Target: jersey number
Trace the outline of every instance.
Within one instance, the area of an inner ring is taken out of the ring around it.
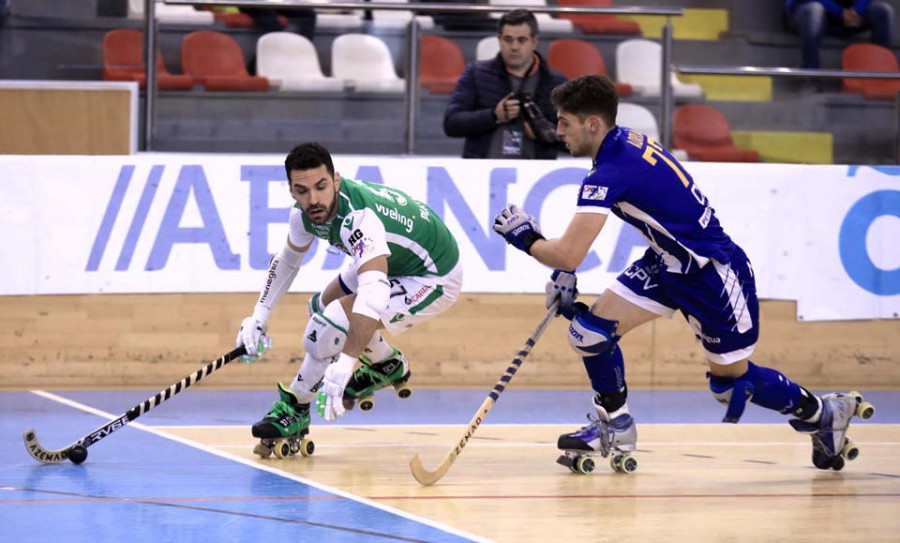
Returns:
[[[707,200],[697,187],[696,185],[692,183],[688,175],[679,164],[673,161],[663,153],[663,149],[661,145],[652,138],[646,136],[647,144],[644,152],[642,158],[650,164],[656,166],[660,160],[670,167],[686,188],[688,188],[697,201],[702,205],[706,206]]]

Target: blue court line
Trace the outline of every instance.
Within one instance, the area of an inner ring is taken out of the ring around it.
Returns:
[[[86,406],[66,405],[25,392],[4,392],[0,394],[0,436],[4,445],[0,451],[0,507],[4,538],[13,541],[127,541],[137,543],[164,541],[247,541],[276,539],[317,542],[410,541],[448,542],[484,540],[465,533],[365,499],[219,451],[135,422],[105,440],[103,456],[76,466],[68,462],[43,466],[27,455],[20,434],[27,427],[35,426],[46,448],[61,448],[118,414],[101,412]]]

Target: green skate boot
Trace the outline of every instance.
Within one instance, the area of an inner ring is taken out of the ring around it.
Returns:
[[[309,432],[310,419],[309,412],[309,403],[301,404],[294,393],[279,382],[278,387],[280,399],[274,402],[270,411],[262,420],[254,424],[252,428],[252,435],[260,439],[260,443],[255,446],[253,452],[263,458],[267,458],[274,452],[276,457],[283,458],[299,453],[304,456],[309,456],[313,453],[315,446],[312,440],[306,437]]]
[[[401,351],[394,349],[393,354],[387,360],[377,363],[373,363],[364,355],[360,356],[361,365],[354,373],[344,391],[343,402],[344,408],[348,410],[352,409],[357,401],[361,410],[368,411],[374,407],[374,391],[393,385],[398,397],[407,398],[412,394],[412,390],[407,384],[411,375],[407,358]]]

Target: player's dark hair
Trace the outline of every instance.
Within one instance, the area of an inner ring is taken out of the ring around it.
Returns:
[[[559,85],[552,91],[551,99],[555,107],[578,116],[582,120],[590,115],[597,115],[610,127],[614,126],[616,121],[618,105],[618,98],[614,83],[605,75],[592,75],[582,76]]]
[[[517,9],[503,14],[499,20],[498,25],[498,35],[502,35],[502,30],[504,25],[517,26],[523,24],[528,24],[531,31],[531,37],[538,35],[538,23],[536,18],[531,11],[524,9]]]
[[[310,170],[325,165],[329,175],[334,176],[334,168],[332,158],[329,151],[320,144],[316,142],[304,142],[293,148],[287,156],[285,160],[285,168],[287,177],[290,182],[290,173],[294,170]]]

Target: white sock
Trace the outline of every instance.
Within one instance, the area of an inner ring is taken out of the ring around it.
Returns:
[[[394,351],[393,347],[384,339],[380,331],[376,331],[368,345],[364,348],[364,353],[368,359],[374,363],[381,362],[388,359],[393,355]]]

